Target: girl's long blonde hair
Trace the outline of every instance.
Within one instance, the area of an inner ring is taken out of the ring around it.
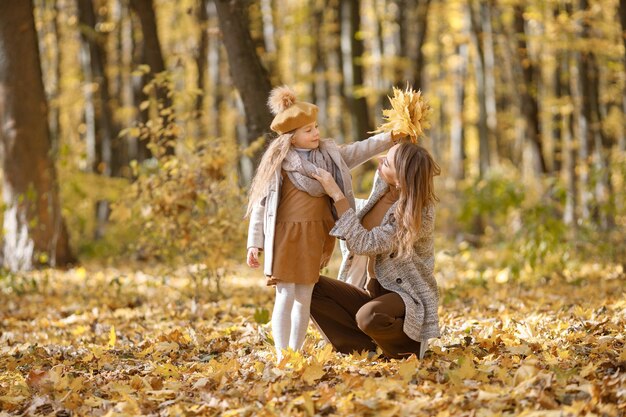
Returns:
[[[279,136],[272,141],[263,155],[251,184],[248,197],[248,204],[246,212],[246,217],[250,216],[253,207],[267,195],[268,187],[273,175],[277,169],[282,163],[290,149],[293,132],[289,132]]]
[[[395,217],[398,224],[398,257],[408,257],[413,251],[413,247],[418,238],[419,232],[422,225],[422,217],[423,209],[439,200],[434,192],[434,176],[440,174],[440,168],[426,149],[421,146],[411,143],[402,143],[397,149],[394,160],[400,189],[400,194],[395,213]]]

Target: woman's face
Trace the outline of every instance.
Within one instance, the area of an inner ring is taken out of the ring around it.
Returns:
[[[397,186],[399,183],[397,178],[397,174],[395,164],[395,154],[397,150],[399,145],[394,145],[388,152],[385,156],[379,157],[379,161],[378,170],[379,174],[384,181],[388,184],[392,186]]]
[[[317,149],[319,145],[320,139],[319,131],[317,126],[317,122],[312,122],[295,130],[293,136],[291,140],[292,145],[297,148],[306,149]]]

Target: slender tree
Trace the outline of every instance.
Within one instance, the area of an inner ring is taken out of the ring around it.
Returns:
[[[373,128],[370,119],[365,96],[358,94],[358,90],[362,89],[364,82],[364,70],[363,65],[364,45],[362,37],[359,34],[361,24],[360,9],[360,0],[344,0],[341,2],[343,7],[342,14],[342,38],[342,50],[344,58],[344,76],[347,82],[344,86],[350,110],[353,117],[353,140],[359,140],[364,139]]]
[[[620,0],[619,7],[619,14],[622,33],[622,40],[626,51],[626,0]],[[624,83],[622,99],[622,104],[623,118],[626,119],[626,81]],[[624,133],[619,137],[623,138],[619,144],[619,149],[622,151],[626,151],[626,122],[623,128]],[[626,79],[626,58],[625,56],[623,61],[624,67],[624,78]]]
[[[92,171],[107,176],[120,176],[121,168],[128,162],[121,159],[126,155],[121,150],[119,145],[120,141],[118,135],[120,130],[113,118],[113,110],[109,87],[110,82],[106,73],[107,57],[102,36],[97,30],[97,19],[92,0],[78,0],[78,10],[81,33],[83,70],[85,75],[86,87],[86,108],[85,117],[88,127],[87,138],[88,146],[89,164]],[[108,201],[101,200],[96,203],[96,211],[97,225],[95,231],[95,238],[103,238],[110,211]]]
[[[520,5],[514,5],[514,22],[517,40],[517,48],[519,63],[522,70],[523,80],[521,84],[522,90],[521,98],[522,112],[525,121],[526,135],[537,163],[537,169],[539,173],[546,173],[547,169],[543,152],[543,145],[541,139],[539,108],[536,92],[538,87],[537,70],[528,52],[527,35],[524,14],[524,8]]]
[[[200,33],[197,47],[195,55],[195,59],[197,71],[197,84],[198,94],[196,98],[195,108],[196,116],[196,122],[198,125],[197,137],[202,137],[206,136],[206,127],[204,122],[205,118],[203,117],[205,97],[207,88],[207,72],[209,44],[208,23],[208,0],[199,0],[197,6],[197,10],[196,14]]]
[[[415,89],[425,89],[423,74],[425,63],[423,48],[429,28],[428,23],[428,12],[432,0],[389,0],[394,6],[393,22],[398,24],[397,35],[393,43],[383,41],[384,25],[391,23],[379,19],[378,35],[382,46],[384,58],[382,65],[389,65],[389,58],[394,58],[393,76],[392,83],[395,87],[403,89],[409,84]],[[376,114],[380,114],[380,108],[384,108],[387,104],[387,98],[389,86],[385,86],[385,77],[378,76],[376,80],[380,85],[379,89],[382,93],[376,103]],[[440,126],[435,124],[430,134],[438,134]],[[444,55],[440,47],[437,53]],[[387,3],[387,0],[381,0],[382,3]]]
[[[487,73],[485,53],[485,45],[483,27],[483,23],[475,6],[474,1],[470,0],[468,6],[468,10],[470,18],[472,39],[476,52],[476,58],[474,59],[479,109],[478,123],[479,143],[479,176],[483,178],[491,164],[490,139],[490,134],[487,121],[488,117],[487,112],[487,95],[486,90],[488,74]],[[477,7],[481,8],[480,3]]]
[[[465,142],[464,137],[465,133],[463,120],[465,97],[465,82],[467,70],[468,52],[468,44],[461,44],[458,48],[460,58],[455,71],[455,82],[453,90],[453,99],[451,105],[452,109],[451,113],[450,138],[450,170],[453,178],[458,181],[465,178]]]
[[[209,125],[208,133],[214,137],[222,135],[220,119],[220,108],[224,99],[224,91],[226,88],[224,80],[229,79],[228,71],[222,63],[227,60],[222,42],[219,36],[218,21],[216,6],[214,0],[207,3],[207,23],[210,28],[208,50],[207,87],[208,101],[207,105]]]
[[[61,213],[55,167],[50,155],[51,147],[47,118],[48,112],[42,77],[35,25],[31,1],[0,1],[0,141],[3,173],[2,184],[4,205],[3,265],[12,270],[28,269],[39,262],[47,260],[53,266],[64,265],[75,260],[70,250],[67,230]]]
[[[148,71],[143,77],[140,87],[136,91],[139,103],[151,99],[145,93],[143,87],[152,81],[157,74],[162,74],[165,70],[165,63],[158,33],[153,0],[130,0],[130,6],[138,18],[141,28],[142,38],[140,60],[140,64],[147,66]],[[163,129],[162,133],[168,142],[167,153],[173,153],[175,145],[176,138],[172,131],[174,123],[174,115],[172,107],[172,100],[169,93],[169,88],[165,83],[161,82],[156,85],[154,91],[157,111],[160,118]],[[149,106],[142,113],[142,120],[145,122],[149,119]]]
[[[247,140],[247,145],[262,137],[268,137],[272,117],[266,104],[271,88],[269,77],[257,54],[248,28],[245,24],[245,17],[244,2],[240,0],[215,0],[219,24],[224,44],[226,48],[231,75],[235,85],[240,94],[246,114]],[[260,160],[261,152],[257,152],[252,159],[255,168]]]

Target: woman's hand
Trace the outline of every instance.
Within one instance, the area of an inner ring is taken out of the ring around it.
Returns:
[[[257,268],[261,265],[260,264],[258,260],[259,250],[259,248],[256,248],[252,247],[248,249],[247,256],[247,265],[252,268]]]
[[[345,196],[335,181],[331,174],[327,171],[321,168],[317,168],[318,174],[312,174],[313,178],[320,182],[325,191],[335,202],[345,198]]]

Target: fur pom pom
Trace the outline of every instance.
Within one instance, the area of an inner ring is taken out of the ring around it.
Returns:
[[[275,115],[282,112],[293,105],[296,101],[296,96],[294,91],[290,87],[286,86],[281,86],[273,89],[270,94],[268,101],[268,105],[272,113]]]

